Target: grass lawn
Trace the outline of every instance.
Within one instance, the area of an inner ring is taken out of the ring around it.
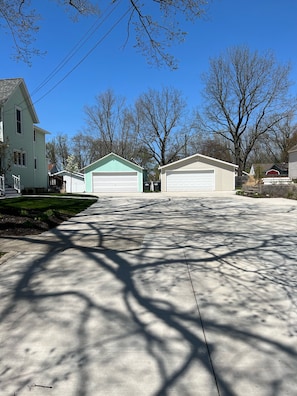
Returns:
[[[97,198],[80,198],[76,196],[59,197],[55,196],[51,197],[31,197],[21,196],[23,197],[4,199],[0,200],[0,236],[38,234],[54,227],[71,217],[87,208],[92,204],[97,201]]]

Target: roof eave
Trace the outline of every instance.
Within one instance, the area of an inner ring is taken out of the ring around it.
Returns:
[[[159,167],[158,169],[161,170],[176,164],[184,162],[184,161],[192,159],[196,157],[211,160],[217,162],[234,167],[234,169],[238,168],[238,165],[234,164],[211,157],[200,154],[194,154],[194,155],[187,157],[171,163]]]
[[[31,114],[33,121],[35,124],[40,122],[39,120],[36,112],[32,101],[28,90],[26,85],[23,79],[22,78],[19,84],[21,90],[28,104],[28,108]]]
[[[116,154],[112,152],[95,161],[81,169],[81,171],[86,169],[92,166],[98,162],[102,161],[110,156],[114,156],[142,170],[144,170],[144,168],[139,165],[136,164]]]

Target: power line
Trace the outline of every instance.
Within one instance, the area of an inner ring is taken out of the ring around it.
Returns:
[[[119,6],[120,2],[117,2],[111,11],[102,19],[102,16],[107,12],[107,7],[102,14],[91,27],[76,44],[70,51],[61,61],[47,77],[32,91],[31,96],[33,96],[52,80],[57,74],[74,56],[84,45],[94,34],[112,14],[116,9]],[[108,8],[112,8],[110,4]]]
[[[49,90],[37,100],[32,104],[34,104],[38,103],[40,101],[46,96],[50,93],[59,85],[75,70],[85,61],[88,57],[104,40],[114,29],[126,16],[131,10],[132,7],[129,7],[127,11],[117,20],[107,32],[103,35],[101,39],[96,42],[96,43],[86,54],[79,62],[77,62],[75,66]]]
[[[120,2],[118,2],[113,8],[96,27],[98,19],[82,38],[73,48],[69,53],[44,80],[39,86],[35,88],[33,92],[30,96],[31,97],[35,94],[51,80],[69,61],[78,51],[89,39],[102,25],[110,16],[114,12],[118,6]],[[32,102],[33,105],[39,102],[50,93],[68,77],[72,72],[78,68],[81,63],[97,48],[114,29],[126,16],[131,10],[132,5],[111,27],[81,59],[73,68],[50,89],[47,92],[34,102]],[[14,109],[12,108],[5,110],[5,114],[6,113]],[[21,105],[27,101],[25,100],[18,104]]]

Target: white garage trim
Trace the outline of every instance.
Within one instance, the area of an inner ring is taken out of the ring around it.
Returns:
[[[138,179],[137,172],[94,172],[92,175],[92,180],[93,192],[138,192]]]
[[[166,171],[166,188],[168,192],[174,192],[183,191],[187,192],[196,191],[215,191],[215,181],[214,170],[194,170],[192,171]]]

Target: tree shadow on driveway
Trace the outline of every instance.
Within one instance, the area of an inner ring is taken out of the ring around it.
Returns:
[[[297,385],[295,370],[297,360],[296,341],[297,329],[296,306],[296,237],[293,227],[281,232],[284,218],[275,213],[275,226],[265,224],[263,209],[259,220],[259,208],[253,207],[244,214],[234,201],[184,200],[165,200],[146,207],[136,200],[126,204],[124,212],[112,207],[113,202],[101,203],[92,207],[92,219],[83,214],[56,230],[60,251],[21,254],[15,257],[12,266],[8,260],[1,268],[1,330],[0,386],[3,395],[47,394],[84,396],[103,395],[248,395],[294,395]],[[238,213],[245,218],[246,222],[238,224]],[[226,214],[226,205],[233,207]]]

